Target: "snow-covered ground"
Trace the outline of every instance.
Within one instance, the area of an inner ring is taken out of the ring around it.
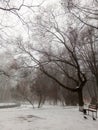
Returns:
[[[38,108],[33,109],[32,106],[28,105],[19,107],[16,108],[0,109],[0,130],[97,130],[98,128],[98,118],[95,122],[90,115],[89,117],[88,115],[88,119],[84,119],[82,113],[78,111],[78,107],[69,107],[51,106],[47,105],[42,108],[38,109]]]

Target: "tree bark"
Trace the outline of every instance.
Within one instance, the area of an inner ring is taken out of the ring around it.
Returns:
[[[83,94],[82,89],[78,89],[78,95],[79,99],[78,97],[79,101],[79,111],[83,111],[84,107]]]

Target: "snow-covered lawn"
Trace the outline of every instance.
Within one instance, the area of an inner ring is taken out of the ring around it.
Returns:
[[[69,107],[51,106],[47,105],[42,108],[38,109],[37,108],[33,109],[32,106],[28,105],[19,107],[16,108],[0,109],[0,130],[97,130],[98,128],[98,119],[95,121],[93,121],[91,116],[88,116],[88,119],[84,119],[82,113],[78,112],[78,108],[76,107]]]

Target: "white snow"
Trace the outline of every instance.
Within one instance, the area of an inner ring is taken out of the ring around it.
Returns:
[[[42,106],[44,107],[39,109],[37,108],[33,109],[32,106],[28,105],[23,106],[15,108],[1,109],[0,110],[0,130],[97,130],[98,128],[98,119],[95,121],[93,120],[91,116],[87,116],[88,118],[89,119],[84,119],[82,113],[78,111],[78,107],[70,107],[54,106],[48,105]]]

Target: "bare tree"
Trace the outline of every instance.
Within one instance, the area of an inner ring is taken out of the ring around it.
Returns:
[[[80,21],[80,33],[81,41],[81,45],[80,45],[83,49],[81,52],[82,57],[84,60],[84,65],[86,62],[86,66],[89,66],[86,69],[92,73],[92,77],[96,80],[96,85],[98,89],[98,78],[97,79],[98,75],[98,64],[97,51],[98,49],[97,44],[97,40],[98,34],[97,36],[98,28],[98,9],[97,11],[98,5],[98,1],[96,0],[90,0],[89,2],[87,1],[78,0],[72,1],[74,0],[70,0],[64,1],[66,0],[60,0],[62,1],[61,4],[63,7],[65,11],[65,13],[68,13],[70,17],[73,16],[73,18],[75,21],[76,22],[77,20]],[[94,88],[96,95],[95,93],[96,97],[97,98],[98,93],[97,95],[98,90],[97,91],[96,87]]]
[[[80,17],[76,17],[78,16],[75,14],[80,14],[80,9],[78,10],[75,3],[74,4],[72,0],[70,0],[68,4],[68,13],[71,14],[69,21],[73,18],[74,15],[75,23],[72,21],[73,23],[69,27],[67,26],[68,22],[63,24],[58,20],[58,16],[62,15],[64,17],[62,14],[62,11],[58,14],[55,15],[55,13],[53,9],[51,13],[51,11],[48,7],[49,11],[45,10],[45,9],[36,16],[35,15],[35,20],[34,22],[30,21],[30,28],[32,32],[32,35],[34,42],[33,46],[31,41],[29,42],[23,43],[23,41],[17,41],[17,44],[23,55],[25,54],[27,55],[23,56],[25,64],[29,67],[35,67],[39,67],[42,72],[52,79],[62,87],[70,91],[78,93],[79,97],[79,105],[83,107],[83,94],[82,92],[85,85],[87,81],[85,67],[83,60],[84,61],[82,53],[83,49],[84,46],[85,48],[87,44],[80,46],[80,40],[81,34],[80,32],[84,26],[85,25],[87,25],[96,29],[98,28],[94,25],[90,24],[87,22],[82,21]],[[57,67],[57,68],[60,73],[60,80],[59,78],[52,75],[51,74],[47,68],[48,65],[53,65],[54,63]],[[66,76],[69,80],[73,82],[73,86],[68,85],[63,83],[61,79],[64,79]],[[27,60],[28,61],[32,61],[34,65],[32,66],[32,63],[28,64]],[[82,43],[84,43],[84,39],[82,35]],[[68,71],[67,69],[63,67],[68,65]],[[92,42],[90,41],[91,42],[90,47],[91,49],[92,47]],[[81,21],[83,24],[84,25],[81,25]],[[72,71],[73,72],[75,73],[73,75]],[[85,18],[84,16],[83,14],[83,18]],[[77,20],[76,18],[78,18],[78,22]],[[85,9],[84,12],[86,13]],[[62,20],[66,20],[66,17],[65,19]],[[77,27],[77,28],[74,27],[78,26]],[[91,34],[91,29],[90,32]],[[59,50],[58,48],[59,45]],[[86,52],[85,50],[84,53]],[[94,70],[94,65],[93,68]],[[66,24],[66,28],[65,27]]]
[[[97,58],[98,53],[96,52],[98,52],[97,39],[97,30],[96,32],[93,28],[89,27],[85,27],[82,31],[80,35],[81,47],[82,48],[81,51],[81,55],[83,59],[84,64],[86,65],[85,68],[88,71],[92,73],[92,74],[91,78],[92,77],[96,80],[96,84],[98,90],[98,87],[98,77],[97,79],[98,75],[98,56]],[[95,88],[96,93],[98,91]]]
[[[59,27],[59,24],[57,20],[56,22],[56,18],[54,14],[52,13],[49,14],[51,15],[47,15],[47,11],[43,13],[43,17],[42,15],[38,15],[36,18],[36,24],[34,24],[34,29],[39,30],[39,32],[33,32],[37,34],[32,36],[36,36],[37,38],[36,42],[37,41],[40,45],[41,43],[41,48],[39,49],[35,49],[33,45],[31,44],[25,46],[22,42],[18,43],[18,44],[21,50],[27,54],[36,64],[44,74],[45,74],[52,79],[62,87],[72,92],[76,92],[78,94],[79,98],[79,102],[80,110],[83,110],[83,104],[84,106],[83,98],[83,94],[82,92],[85,85],[87,81],[85,73],[83,71],[82,66],[79,59],[78,46],[78,32],[77,30],[72,28],[68,28],[67,30],[64,29]],[[46,66],[49,64],[55,64],[60,72],[61,72],[61,76],[60,74],[61,79],[65,77],[67,77],[75,84],[72,86],[68,86],[61,80],[50,74],[48,70],[46,70]],[[70,69],[74,70],[74,78],[72,73],[70,70],[66,70],[66,69],[62,67],[65,65],[70,66],[67,68],[72,68]],[[41,60],[35,56],[32,52],[32,51],[36,53],[40,56]],[[57,46],[61,47],[57,52]],[[43,57],[45,57],[45,59],[43,62]],[[53,50],[53,47],[55,47],[55,50]],[[51,45],[50,47],[48,46]],[[47,45],[47,49],[46,47]],[[54,21],[51,21],[52,20]]]
[[[34,103],[32,98],[32,94],[30,92],[29,85],[28,87],[28,82],[25,80],[27,79],[23,80],[19,83],[18,82],[17,89],[17,90],[23,98],[25,100],[29,102],[33,107],[34,109]]]
[[[97,11],[98,5],[98,1],[94,0],[90,0],[88,3],[88,0],[82,1],[84,0],[61,0],[61,5],[64,7],[65,11],[66,14],[66,10],[68,14],[69,12],[69,15],[72,15],[77,19],[83,24],[87,26],[91,27],[95,29],[98,29],[98,23],[97,25],[98,19],[98,9]]]

